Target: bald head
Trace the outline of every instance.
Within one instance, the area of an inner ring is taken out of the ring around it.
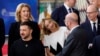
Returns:
[[[94,5],[89,5],[87,8],[87,16],[89,20],[94,21],[97,19],[98,12],[98,8]]]
[[[78,25],[78,17],[76,13],[70,13],[66,15],[65,18],[65,24],[69,30],[73,28],[74,26]]]
[[[75,13],[70,13],[65,16],[65,20],[67,20],[68,22],[68,20],[78,23],[78,15]]]
[[[89,5],[87,8],[87,12],[91,12],[98,11],[98,8],[94,5]]]

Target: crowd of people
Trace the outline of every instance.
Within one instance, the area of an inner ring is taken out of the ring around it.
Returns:
[[[8,44],[8,56],[100,56],[100,22],[100,1],[98,0],[87,0],[88,6],[86,10],[86,18],[85,22],[84,22],[80,24],[81,20],[80,13],[77,9],[74,8],[75,4],[78,1],[76,0],[64,0],[64,1],[63,5],[55,9],[52,13],[50,18],[43,18],[43,19],[40,24],[34,21],[34,18],[31,13],[31,9],[29,5],[26,3],[22,3],[18,4],[17,8],[16,9],[15,16],[16,22],[13,22],[10,27],[9,31]],[[2,47],[4,43],[5,39],[5,30],[4,23],[3,19],[0,19],[0,56],[2,56]]]

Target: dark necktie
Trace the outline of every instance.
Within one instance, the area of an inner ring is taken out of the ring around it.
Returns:
[[[96,35],[96,28],[95,24],[97,23],[93,23],[93,31],[95,37]]]
[[[70,7],[69,9],[69,13],[73,12],[72,11]]]

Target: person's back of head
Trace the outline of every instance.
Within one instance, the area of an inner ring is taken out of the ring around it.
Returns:
[[[77,25],[78,25],[78,15],[75,13],[70,13],[66,15],[65,18],[65,24],[69,29],[69,30],[73,27]]]
[[[67,20],[73,23],[76,23],[77,25],[78,21],[78,15],[75,13],[70,13],[65,16],[65,20]]]

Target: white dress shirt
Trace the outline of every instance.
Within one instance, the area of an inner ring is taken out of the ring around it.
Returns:
[[[64,3],[64,5],[68,13],[70,13],[69,9],[70,7]],[[73,13],[72,7],[71,10]]]
[[[97,32],[98,24],[98,19],[94,22],[90,20],[90,22],[92,30],[93,32],[93,23],[95,23],[96,29]]]

